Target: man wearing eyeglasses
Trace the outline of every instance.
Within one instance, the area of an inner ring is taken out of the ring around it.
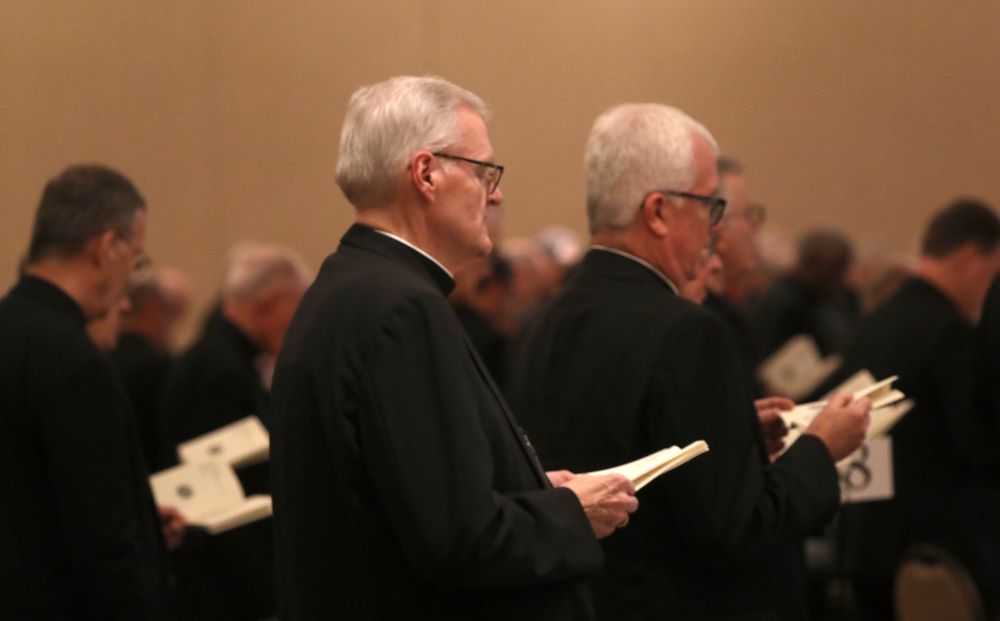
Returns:
[[[827,523],[839,503],[835,462],[859,446],[867,426],[868,401],[848,405],[849,396],[837,395],[808,430],[780,459],[771,464],[732,335],[715,315],[676,293],[695,274],[699,259],[726,204],[717,194],[716,145],[708,130],[679,110],[658,104],[626,104],[607,111],[596,120],[586,145],[587,210],[593,245],[564,291],[526,328],[512,365],[511,400],[545,462],[585,473],[630,461],[665,447],[706,440],[711,451],[648,485],[642,493],[643,510],[636,513],[629,527],[602,541],[608,569],[592,583],[600,619],[800,619],[806,615],[791,559],[803,536]]]
[[[298,308],[280,354],[274,381],[271,450],[280,618],[286,621],[327,618],[375,619],[586,619],[592,610],[580,580],[600,569],[602,557],[597,540],[624,524],[637,505],[632,485],[622,475],[593,476],[545,472],[444,297],[455,286],[451,273],[468,259],[485,256],[492,247],[484,221],[486,206],[502,201],[498,186],[503,168],[496,164],[484,121],[485,108],[481,98],[439,78],[401,77],[360,89],[351,97],[342,132],[337,181],[358,214],[336,252],[328,258]]]
[[[750,327],[748,312],[751,298],[761,287],[760,259],[755,236],[764,222],[764,206],[750,202],[742,165],[731,157],[718,157],[717,164],[721,190],[727,199],[727,211],[716,232],[715,249],[721,259],[721,268],[710,281],[708,294],[703,303],[705,307],[714,312],[733,330],[748,384],[754,396],[760,397],[764,395],[763,387],[756,378],[754,371],[760,359],[758,343]]]
[[[71,166],[48,183],[41,197],[22,277],[0,304],[0,496],[4,504],[0,517],[0,616],[11,619],[79,619],[136,620],[166,617],[167,564],[159,522],[127,397],[110,363],[89,338],[84,324],[101,318],[122,300],[129,277],[146,260],[142,251],[146,222],[146,203],[128,178],[101,165]],[[173,538],[183,531],[176,512],[164,512],[171,522],[164,532]]]

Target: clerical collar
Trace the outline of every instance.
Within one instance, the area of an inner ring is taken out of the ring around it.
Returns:
[[[371,229],[380,234],[390,238],[416,251],[425,257],[447,274],[450,278],[454,279],[453,274],[442,264],[432,256],[422,249],[401,237],[383,230],[375,228]]]
[[[664,274],[650,263],[632,254],[618,249],[596,244],[591,244],[590,248],[603,251],[610,252],[631,260],[645,267],[659,277],[675,294],[679,295],[679,291],[676,285]]]

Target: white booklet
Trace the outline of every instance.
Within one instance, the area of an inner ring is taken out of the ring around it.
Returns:
[[[845,392],[852,393],[855,400],[866,396],[871,400],[872,406],[869,416],[870,421],[866,434],[866,442],[884,435],[913,407],[914,401],[905,398],[905,394],[891,385],[899,378],[895,375],[877,382],[867,370],[860,370],[829,393]],[[791,445],[804,431],[827,403],[826,399],[798,405],[791,410],[780,413],[790,431],[785,439],[786,447]]]
[[[598,471],[586,473],[592,475],[602,475],[614,473],[622,474],[630,480],[637,491],[661,475],[674,469],[709,450],[708,444],[702,440],[698,440],[682,448],[674,446],[663,449],[629,463]]]
[[[249,416],[245,418],[178,445],[178,453],[182,462],[196,462],[208,459],[223,459],[235,468],[238,468],[266,461],[269,456],[269,434],[257,416]]]
[[[826,379],[840,365],[841,357],[833,355],[822,359],[814,339],[806,335],[799,335],[791,338],[759,366],[757,370],[758,377],[768,389],[793,399],[797,399],[810,393]]]
[[[189,524],[204,528],[212,534],[217,534],[272,515],[271,495],[254,495],[247,498],[233,468],[220,458],[198,462],[187,463],[156,473],[150,477],[150,482],[157,505],[176,508]]]

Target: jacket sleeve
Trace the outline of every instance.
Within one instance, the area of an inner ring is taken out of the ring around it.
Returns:
[[[658,366],[650,389],[647,426],[660,445],[679,444],[701,439],[707,440],[711,451],[667,476],[663,485],[649,491],[667,495],[662,501],[694,549],[704,550],[704,562],[725,564],[749,560],[769,548],[792,543],[824,525],[831,518],[839,503],[839,487],[834,463],[820,439],[804,434],[775,464],[769,464],[763,445],[759,423],[742,371],[733,338],[722,323],[708,312],[692,313],[666,333]]]

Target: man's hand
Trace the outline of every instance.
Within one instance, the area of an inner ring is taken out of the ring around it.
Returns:
[[[575,474],[567,470],[560,470],[556,471],[548,471],[546,474],[552,486],[557,487],[562,486],[569,481],[575,478]]]
[[[817,436],[823,441],[835,462],[840,460],[854,452],[864,441],[869,422],[869,412],[871,408],[871,401],[865,397],[852,402],[852,395],[845,393],[838,393],[831,398],[823,409],[814,419],[805,432]]]
[[[168,550],[172,550],[178,547],[183,539],[186,527],[186,521],[180,512],[172,507],[158,507],[158,510],[165,543]]]
[[[577,475],[562,485],[576,494],[597,538],[604,538],[628,523],[628,516],[638,508],[638,501],[635,497],[635,488],[627,478],[620,474],[596,475]]]
[[[788,433],[788,429],[779,412],[793,409],[795,405],[792,400],[782,397],[769,397],[756,400],[755,405],[760,423],[767,452],[772,458],[785,447],[784,438]]]

